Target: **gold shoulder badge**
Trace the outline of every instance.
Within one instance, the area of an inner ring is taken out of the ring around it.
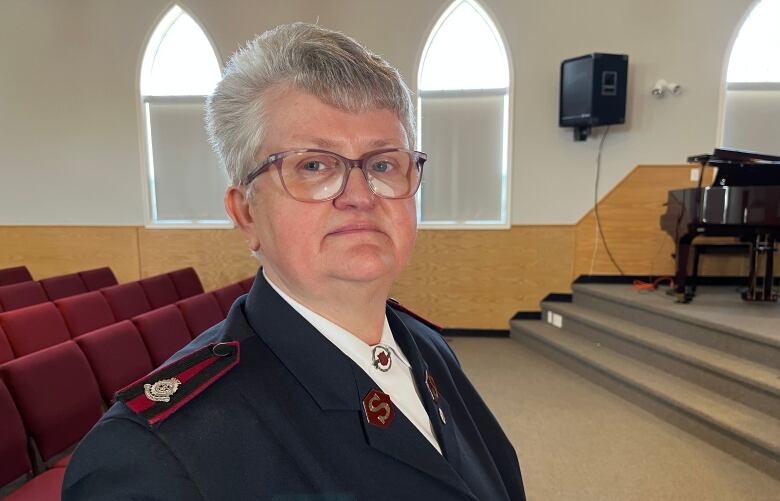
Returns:
[[[173,378],[160,380],[152,384],[144,384],[144,391],[146,398],[152,401],[159,402],[169,402],[171,397],[178,389],[181,383],[177,378],[173,377]]]

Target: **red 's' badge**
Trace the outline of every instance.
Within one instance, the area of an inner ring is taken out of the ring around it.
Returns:
[[[371,424],[381,428],[387,428],[391,423],[395,415],[395,410],[389,395],[373,388],[366,396],[363,401],[363,405],[367,420]]]

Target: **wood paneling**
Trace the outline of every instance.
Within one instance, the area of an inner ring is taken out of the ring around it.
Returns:
[[[510,317],[519,310],[539,310],[539,300],[551,292],[569,292],[571,280],[584,273],[617,274],[601,243],[593,251],[597,241],[594,212],[590,211],[575,225],[545,226],[515,226],[507,230],[419,230],[412,262],[393,288],[392,294],[407,306],[433,321],[450,328],[506,329]],[[149,229],[137,227],[0,227],[0,267],[24,264],[39,278],[110,264],[122,282],[189,266],[196,269],[206,289],[211,290],[254,274],[259,264],[250,254],[240,231],[225,229]],[[644,166],[637,167],[600,201],[599,207],[602,225],[610,249],[625,273],[661,275],[673,273],[673,240],[660,229],[659,218],[665,211],[668,190],[695,186],[690,180],[690,165]],[[706,256],[702,259],[702,274],[727,275],[746,275],[746,260],[738,257]]]
[[[623,272],[630,275],[652,274],[663,275],[673,273],[674,262],[671,256],[675,250],[671,237],[660,229],[660,216],[666,212],[664,205],[669,190],[697,186],[690,179],[691,165],[671,165],[659,166],[643,165],[637,167],[599,202],[599,212],[603,234],[609,249]],[[597,235],[595,214],[592,209],[576,224],[576,243],[574,263],[574,278],[581,274],[618,274],[617,270],[610,260],[601,237]]]
[[[259,265],[258,261],[252,257],[241,232],[236,229],[151,229],[139,228],[140,266],[142,276],[149,276],[192,265],[200,277],[206,290],[211,290],[254,275]]]
[[[110,265],[120,282],[136,280],[140,277],[138,238],[137,228],[132,226],[105,227],[87,226],[1,226],[0,231],[0,268],[12,266],[26,265],[36,279]]]
[[[416,249],[409,266],[396,283],[392,293],[400,302],[429,319],[446,327],[457,328],[508,329],[508,320],[519,310],[537,310],[539,300],[551,291],[569,291],[574,243],[574,228],[570,226],[514,226],[508,230],[450,230],[444,231],[422,230],[418,232]]]

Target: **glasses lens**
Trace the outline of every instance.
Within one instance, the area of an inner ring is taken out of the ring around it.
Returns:
[[[281,172],[284,185],[291,196],[299,200],[310,201],[325,200],[337,193],[341,186],[346,167],[339,158],[326,153],[310,152],[295,152],[283,160]]]
[[[366,170],[372,190],[381,197],[388,198],[403,198],[411,196],[415,193],[420,183],[420,168],[413,153],[406,151],[391,151],[378,154],[366,159]]]

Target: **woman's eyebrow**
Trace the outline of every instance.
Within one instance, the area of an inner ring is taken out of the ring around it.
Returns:
[[[318,137],[313,137],[295,136],[295,134],[292,138],[294,142],[299,142],[302,144],[312,144],[319,148],[328,149],[345,145],[345,141],[334,141],[329,139]],[[392,146],[392,142],[385,139],[374,139],[368,142],[368,148],[377,149]]]

